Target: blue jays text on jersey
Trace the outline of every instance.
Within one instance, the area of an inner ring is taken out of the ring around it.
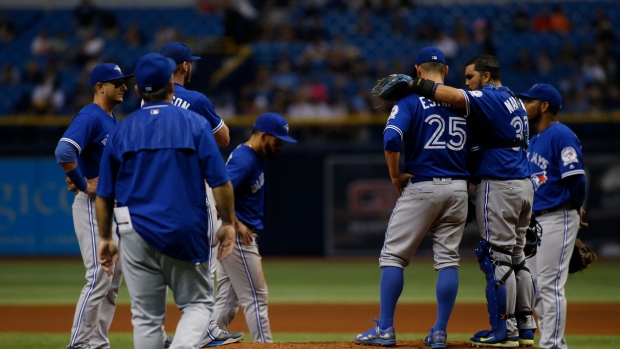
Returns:
[[[465,118],[455,109],[444,103],[439,103],[416,94],[412,94],[399,100],[392,110],[387,122],[384,132],[384,150],[395,152],[400,152],[401,142],[405,143],[404,172],[418,176],[431,177],[451,177],[463,179],[469,177],[469,172],[467,168],[467,152],[468,130]]]
[[[247,145],[242,144],[236,147],[228,158],[226,165],[227,171],[234,189],[234,202],[235,212],[239,220],[250,227],[260,230],[264,230],[264,184],[265,180],[263,160]]]
[[[557,207],[570,201],[571,196],[568,188],[562,183],[562,179],[575,175],[585,175],[580,142],[574,133],[566,126],[557,121],[538,134],[532,137],[531,143],[528,152],[530,170],[534,181],[539,183],[535,194],[533,211],[539,211]]]

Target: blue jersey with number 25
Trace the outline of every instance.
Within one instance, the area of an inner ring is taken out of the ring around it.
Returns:
[[[470,176],[467,167],[467,145],[468,131],[465,118],[459,114],[457,110],[447,104],[434,101],[416,94],[412,94],[399,100],[392,110],[387,122],[384,132],[384,150],[400,152],[401,142],[405,143],[404,172],[418,176],[433,177],[448,177],[465,178]]]

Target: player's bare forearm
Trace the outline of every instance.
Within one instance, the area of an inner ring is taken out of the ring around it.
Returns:
[[[386,161],[390,176],[391,180],[397,191],[399,195],[402,193],[402,190],[410,178],[413,177],[411,174],[401,172],[399,166],[400,153],[387,150],[385,152]]]
[[[214,133],[214,137],[218,146],[228,146],[230,141],[229,130],[229,128],[224,124],[218,131]]]
[[[99,236],[101,240],[112,240],[112,223],[114,204],[114,199],[110,199],[97,196],[96,201],[96,211],[97,221],[99,229]]]
[[[234,205],[234,199],[232,183],[229,181],[217,187],[213,188],[213,192],[220,216],[223,224],[229,225],[233,225],[235,220]]]
[[[465,97],[461,91],[455,88],[448,86],[442,85],[436,86],[435,93],[433,99],[440,102],[444,102],[460,108],[466,108],[466,101]]]

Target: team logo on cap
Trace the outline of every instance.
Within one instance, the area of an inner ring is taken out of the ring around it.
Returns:
[[[287,135],[289,132],[289,125],[287,124],[282,127],[286,130]]]
[[[114,68],[114,70],[117,70],[121,75],[122,73],[122,72],[119,66],[117,64]]]
[[[433,55],[432,57],[431,55],[431,59],[436,60],[438,59],[438,57]]]

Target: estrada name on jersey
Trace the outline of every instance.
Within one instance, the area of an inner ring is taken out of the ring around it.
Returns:
[[[405,142],[404,172],[418,176],[433,177],[451,177],[462,179],[469,177],[467,166],[467,140],[468,130],[465,118],[449,105],[444,103],[440,103],[418,95],[412,94],[399,100],[392,110],[387,122],[384,132],[384,150],[395,152],[400,152],[402,142]]]
[[[580,142],[574,133],[565,125],[555,122],[538,134],[532,137],[528,153],[530,171],[539,182],[535,195],[533,211],[539,211],[557,207],[569,201],[571,196],[567,186],[562,184],[561,180],[572,175],[585,174]],[[539,179],[542,173],[544,180]]]

